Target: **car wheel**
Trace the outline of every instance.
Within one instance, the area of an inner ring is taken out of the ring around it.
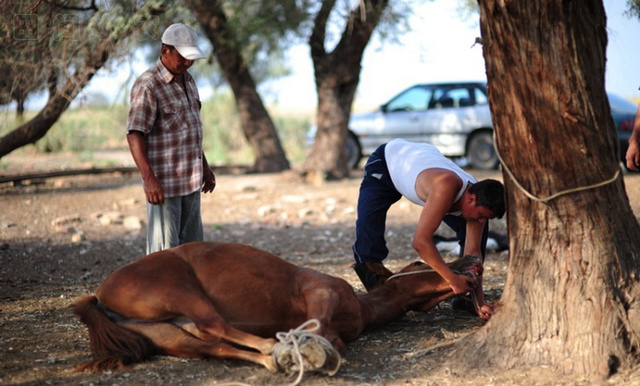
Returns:
[[[361,149],[359,142],[357,138],[351,131],[348,135],[347,140],[346,150],[347,154],[347,164],[349,168],[353,169],[357,167],[359,163],[362,156]]]
[[[479,170],[491,170],[497,168],[499,161],[495,148],[491,131],[484,131],[474,134],[471,139],[470,138],[466,157],[469,164],[472,168]]]

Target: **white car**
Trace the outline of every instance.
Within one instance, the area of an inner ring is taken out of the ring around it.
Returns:
[[[351,115],[347,152],[350,166],[355,168],[362,157],[371,154],[378,146],[395,138],[403,138],[410,141],[432,143],[446,156],[454,158],[465,157],[470,167],[483,170],[497,168],[498,159],[494,149],[492,136],[493,128],[485,84],[480,82],[456,83],[417,84],[398,94],[374,112]],[[308,134],[315,137],[315,126]]]
[[[347,142],[347,151],[349,166],[356,167],[363,156],[368,156],[379,146],[395,138],[403,138],[410,141],[432,143],[446,156],[453,158],[466,158],[466,164],[474,169],[483,170],[495,169],[499,162],[494,146],[493,137],[493,127],[485,84],[481,82],[460,82],[456,83],[418,84],[401,92],[374,112],[351,115],[349,136]],[[620,155],[623,163],[636,112],[636,105],[612,93],[607,93],[620,145]],[[312,127],[309,133],[309,142],[314,140],[316,128]]]

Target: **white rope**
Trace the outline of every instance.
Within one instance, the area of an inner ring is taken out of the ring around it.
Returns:
[[[429,273],[436,272],[436,271],[432,269],[427,269],[429,270],[414,271],[410,272],[398,273],[394,274],[387,279],[387,281],[389,281],[395,278],[405,276],[418,274],[425,273]]]
[[[327,371],[329,375],[334,375],[338,370],[340,366],[339,355],[331,343],[326,338],[314,333],[322,327],[318,319],[310,319],[298,327],[287,332],[280,332],[276,333],[276,337],[280,343],[274,345],[274,353],[277,357],[277,351],[291,347],[293,355],[292,358],[294,362],[298,367],[298,375],[296,379],[290,386],[298,385],[302,380],[304,373],[304,362],[300,347],[305,341],[314,341],[320,344],[327,354],[327,358],[332,354],[338,357],[337,366],[333,369]]]
[[[520,189],[525,195],[527,197],[534,201],[545,203],[561,196],[572,193],[593,189],[607,185],[616,181],[620,174],[620,168],[618,168],[612,178],[595,184],[568,189],[551,195],[547,197],[540,197],[536,196],[523,187],[523,186],[517,179],[502,158],[497,146],[496,135],[495,130],[493,131],[494,147],[497,156],[500,162],[507,174],[512,180],[518,189]]]

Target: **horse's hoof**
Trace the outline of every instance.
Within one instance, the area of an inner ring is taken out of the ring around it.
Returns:
[[[326,360],[321,370],[324,373],[330,376],[335,375],[338,371],[341,365],[341,357],[337,350],[332,346],[329,348],[325,347]]]
[[[341,358],[337,350],[326,340],[322,340],[317,336],[308,336],[310,338],[301,344],[300,349],[305,365],[305,369],[312,371],[318,371],[333,376],[339,370],[341,363]]]
[[[314,340],[309,340],[301,344],[300,348],[300,352],[302,357],[303,363],[305,370],[314,371],[323,368],[326,362],[327,358],[327,354],[324,348],[321,344]]]
[[[288,345],[282,343],[278,343],[274,345],[273,350],[271,354],[274,361],[277,369],[286,373],[286,374],[294,373],[295,361],[293,358],[293,354],[292,347]]]
[[[339,370],[341,363],[341,358],[339,354],[331,344],[324,343],[314,336],[303,338],[296,350],[295,346],[281,343],[275,344],[272,356],[279,370],[289,374],[300,371],[301,367],[304,371],[318,371],[332,376]]]

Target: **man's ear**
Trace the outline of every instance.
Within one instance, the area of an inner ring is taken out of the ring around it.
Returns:
[[[476,206],[477,204],[477,198],[476,194],[470,193],[468,195],[468,203],[472,206]]]

